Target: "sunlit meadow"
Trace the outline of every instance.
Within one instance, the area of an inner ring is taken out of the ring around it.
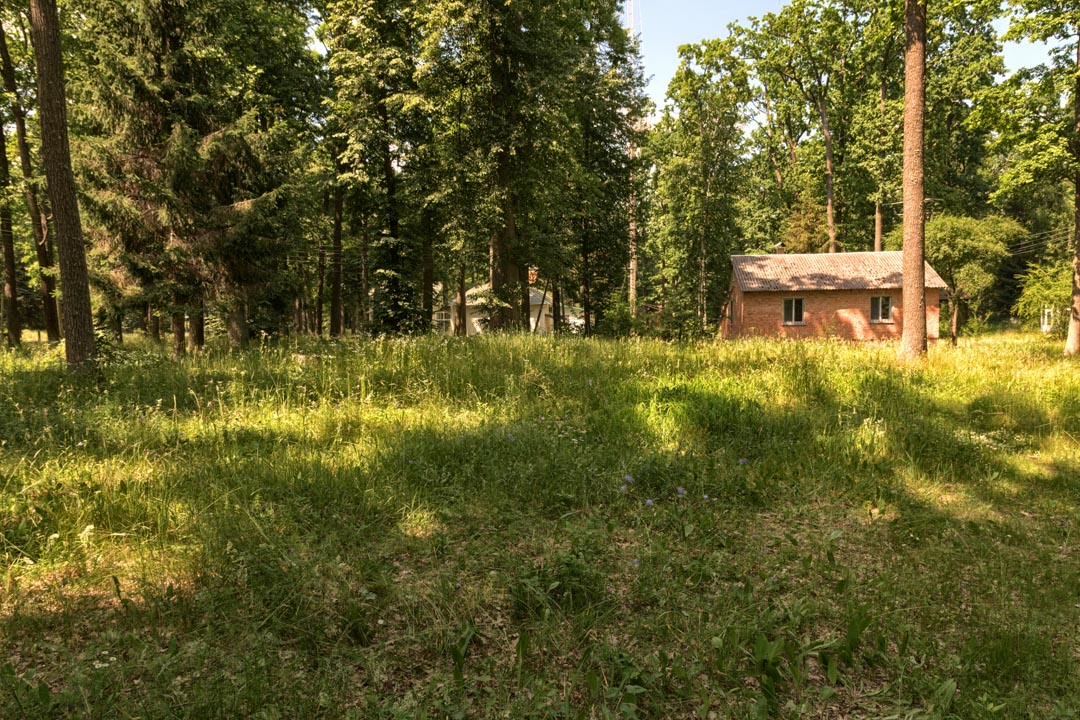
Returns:
[[[0,717],[711,718],[1077,718],[1080,703],[1080,370],[1059,356],[1061,343],[1027,335],[1001,335],[933,348],[925,365],[899,366],[894,347],[764,341],[687,344],[501,336],[268,346],[238,355],[215,351],[176,363],[148,344],[112,351],[99,379],[68,377],[56,352],[37,347],[0,359]]]

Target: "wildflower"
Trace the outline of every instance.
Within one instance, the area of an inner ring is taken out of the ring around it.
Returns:
[[[653,498],[652,500],[651,498],[646,500],[646,506],[653,506],[654,504]]]
[[[749,460],[748,458],[741,458],[738,461],[739,466],[740,465],[746,464],[750,461]]]
[[[628,484],[632,484],[634,480],[632,476],[628,474],[624,477],[624,479]]]
[[[508,440],[512,442],[514,441],[514,437],[513,434],[509,433],[507,434]]]
[[[639,564],[639,559],[635,558],[631,560],[633,566],[637,567]]]
[[[623,493],[627,492],[628,488],[627,485],[623,484],[625,485],[620,486],[619,490]]]
[[[85,447],[86,444],[85,441],[79,441],[76,445],[81,448],[81,447]]]
[[[680,497],[681,496],[685,495],[686,491],[685,488],[681,486],[677,488],[677,493]]]
[[[704,494],[706,495],[703,495],[703,499],[706,501],[708,501],[710,499],[708,494]]]
[[[462,586],[460,582],[456,583],[455,584],[455,589],[461,589]]]

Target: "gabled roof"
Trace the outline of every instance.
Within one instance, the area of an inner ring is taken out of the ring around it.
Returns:
[[[743,292],[794,292],[824,290],[855,290],[896,289],[902,287],[902,252],[898,251],[814,254],[735,255],[731,258],[735,278]],[[925,264],[925,283],[927,288],[945,289],[947,285],[931,267]]]

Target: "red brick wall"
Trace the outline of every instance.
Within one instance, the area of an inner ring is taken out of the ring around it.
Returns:
[[[731,299],[733,316],[731,321],[725,319],[722,325],[723,338],[758,336],[803,338],[832,336],[855,340],[882,340],[900,337],[902,330],[902,294],[900,290],[852,291],[820,291],[797,293],[764,292],[744,293],[735,285]],[[939,338],[939,290],[927,288],[927,334],[930,339]],[[870,323],[870,299],[875,296],[890,296],[892,303],[892,323]],[[783,301],[788,298],[803,298],[804,323],[800,325],[783,325]]]

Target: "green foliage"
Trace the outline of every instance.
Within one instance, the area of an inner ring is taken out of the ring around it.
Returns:
[[[980,219],[939,214],[927,221],[925,233],[925,259],[938,273],[948,286],[946,296],[955,309],[960,308],[975,315],[994,309],[987,307],[1000,277],[1000,271],[1009,253],[1009,247],[1018,245],[1028,234],[1016,221],[998,216],[991,216]],[[890,249],[899,250],[902,246],[902,228],[897,228],[887,237],[886,246]]]
[[[1020,277],[1022,290],[1014,308],[1015,314],[1030,326],[1039,327],[1044,320],[1043,313],[1049,308],[1052,312],[1051,331],[1060,336],[1064,336],[1068,320],[1068,310],[1070,306],[1072,294],[1073,272],[1071,264],[1066,260],[1049,260],[1032,266]]]

